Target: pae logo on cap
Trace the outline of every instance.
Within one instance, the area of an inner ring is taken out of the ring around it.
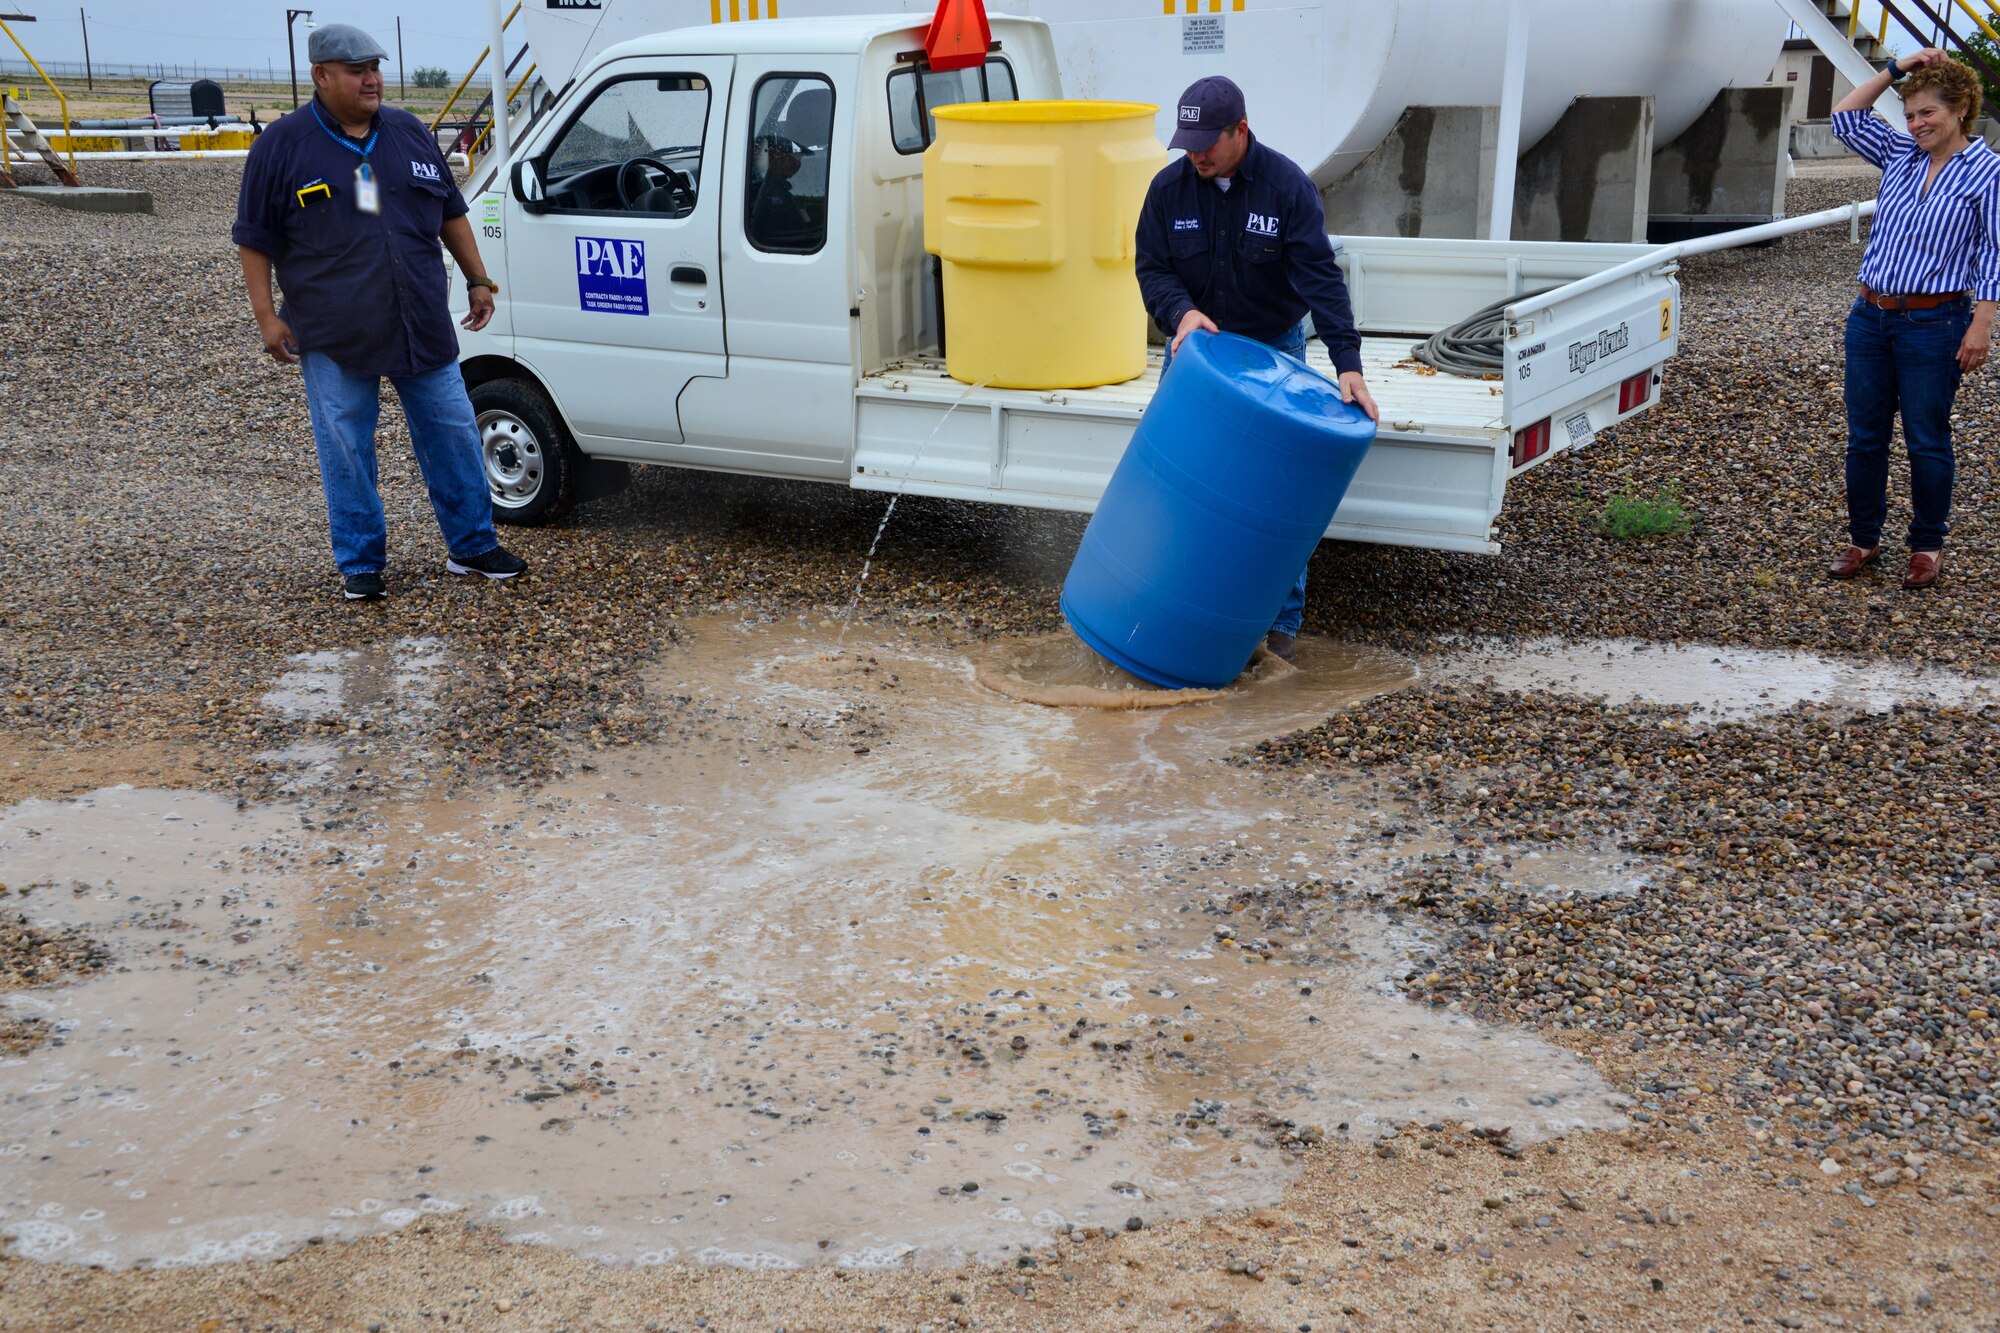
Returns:
[[[1200,106],[1182,105],[1179,108],[1179,117],[1182,122],[1198,123],[1201,119],[1201,110]]]

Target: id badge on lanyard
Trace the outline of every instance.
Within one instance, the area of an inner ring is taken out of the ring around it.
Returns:
[[[370,164],[365,161],[356,168],[354,176],[354,191],[355,205],[358,212],[370,215],[380,215],[379,188]]]

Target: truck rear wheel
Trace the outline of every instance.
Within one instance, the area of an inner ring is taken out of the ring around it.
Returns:
[[[514,526],[539,526],[566,512],[575,502],[575,484],[582,460],[546,393],[524,379],[500,379],[483,382],[469,391],[479,430],[482,465],[497,522]]]

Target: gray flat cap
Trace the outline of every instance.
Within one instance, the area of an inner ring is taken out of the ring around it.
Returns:
[[[356,26],[336,23],[313,29],[308,40],[308,55],[311,63],[359,64],[386,59],[388,55],[373,38]]]

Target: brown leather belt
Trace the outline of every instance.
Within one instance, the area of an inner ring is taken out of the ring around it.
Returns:
[[[1865,284],[1860,284],[1861,299],[1877,308],[1887,311],[1930,309],[1964,299],[1967,294],[1962,291],[1943,293],[1928,293],[1904,295],[1889,295],[1875,292]]]

